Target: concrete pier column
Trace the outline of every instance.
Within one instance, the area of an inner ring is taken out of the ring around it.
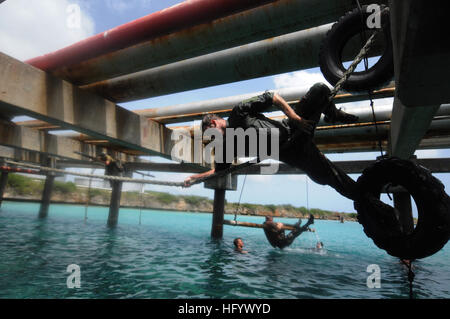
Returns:
[[[224,208],[225,204],[225,196],[226,190],[222,189],[215,189],[214,194],[213,216],[212,221],[211,237],[215,239],[222,239],[223,235]]]
[[[55,176],[53,175],[47,175],[44,186],[39,213],[39,218],[45,218],[48,216],[48,212],[50,204],[51,194],[53,187]]]
[[[51,196],[52,191],[54,182],[56,175],[54,172],[48,172],[47,175],[44,185],[39,213],[39,218],[45,218],[48,216],[48,212],[50,204]],[[52,168],[56,167],[56,160],[53,158],[48,157],[44,159],[43,158],[42,165],[44,166]]]
[[[4,194],[4,192],[6,188],[8,177],[8,172],[2,172],[0,178],[0,209],[1,207]]]
[[[114,227],[117,225],[120,206],[121,195],[122,189],[122,182],[120,181],[112,181],[111,183],[112,189],[108,219],[107,223],[108,227]]]
[[[411,233],[414,229],[414,222],[413,218],[412,209],[411,197],[409,193],[405,192],[398,192],[393,194],[394,207],[399,211],[399,221],[402,226],[404,233]]]
[[[225,198],[226,190],[236,190],[237,186],[237,175],[230,175],[225,176],[211,180],[205,181],[205,188],[214,189],[214,196],[213,213],[212,220],[211,237],[215,239],[222,239],[223,235],[223,226],[225,207]]]

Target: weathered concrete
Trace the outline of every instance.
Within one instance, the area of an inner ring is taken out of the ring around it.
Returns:
[[[171,139],[171,130],[160,124],[118,106],[111,102],[93,94],[80,89],[65,81],[56,78],[6,55],[0,53],[0,106],[2,111],[12,111],[54,124],[69,130],[78,131],[99,139],[103,139],[127,148],[144,152],[149,155],[157,155],[169,158],[174,143]],[[193,158],[186,156],[178,159],[193,163]]]
[[[213,213],[212,222],[211,237],[215,239],[222,239],[223,235],[224,208],[225,202],[225,196],[226,190],[222,189],[216,189],[214,192],[214,196]]]
[[[0,209],[2,204],[5,188],[6,190],[6,187],[8,179],[8,172],[1,172],[0,181]]]
[[[405,107],[418,107],[439,105],[450,102],[450,78],[446,71],[450,69],[450,44],[448,40],[448,15],[449,9],[448,2],[439,1],[433,2],[424,0],[406,1],[389,0],[389,4],[391,15],[391,26],[394,54],[395,76],[397,96]]]
[[[117,225],[118,221],[120,205],[121,196],[122,188],[122,182],[120,181],[113,181],[112,184],[112,191],[111,195],[109,213],[108,217],[107,224],[110,227],[114,227]]]
[[[414,153],[431,124],[434,116],[439,109],[439,105],[435,106],[414,107],[409,108],[403,105],[399,98],[395,97],[394,100],[394,104],[391,123],[390,138],[390,148],[389,152],[391,156],[395,156],[404,159],[409,159]]]
[[[55,176],[53,175],[47,175],[44,185],[39,213],[39,218],[46,218],[48,215],[49,208],[51,200],[51,195],[53,187]]]
[[[393,193],[394,206],[399,212],[399,221],[402,226],[403,232],[407,234],[412,232],[414,229],[414,224],[412,208],[411,197],[409,193],[405,192]]]

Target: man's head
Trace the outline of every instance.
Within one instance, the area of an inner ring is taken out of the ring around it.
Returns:
[[[242,250],[244,246],[244,244],[241,238],[235,238],[233,242],[236,249],[238,250]]]
[[[208,114],[203,117],[202,124],[202,132],[206,132],[205,131],[210,128],[215,128],[219,130],[224,134],[225,132],[226,125],[226,121],[222,118],[216,115],[212,114]]]
[[[271,216],[266,216],[265,219],[266,217],[266,222],[273,222],[273,217]]]

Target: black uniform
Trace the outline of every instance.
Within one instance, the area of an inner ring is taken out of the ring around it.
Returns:
[[[265,93],[248,100],[243,101],[234,107],[227,121],[227,127],[232,128],[242,128],[245,130],[251,127],[258,129],[263,128],[278,128],[280,136],[280,156],[279,160],[302,170],[314,181],[322,185],[329,185],[335,189],[342,195],[351,199],[355,199],[357,192],[356,183],[344,172],[327,159],[318,149],[313,140],[313,136],[308,135],[297,129],[293,123],[288,118],[281,121],[276,121],[268,118],[261,113],[267,110],[273,103],[273,93],[269,92]],[[318,83],[313,86],[294,108],[295,112],[304,119],[314,121],[314,127],[319,121],[322,113],[331,118],[333,118],[337,112],[335,105],[329,102],[330,89],[322,83]],[[232,163],[217,163],[215,167],[219,171],[228,168]],[[224,142],[224,155],[226,151],[225,143],[226,139],[225,133]]]
[[[311,215],[309,220],[305,225],[300,227],[301,220],[295,224],[296,228],[286,235],[284,230],[279,230],[277,227],[275,222],[271,221],[265,221],[263,224],[263,229],[267,238],[269,242],[273,247],[277,247],[282,249],[292,244],[292,243],[299,235],[305,231],[308,231],[308,227],[313,223],[314,219],[312,215]]]

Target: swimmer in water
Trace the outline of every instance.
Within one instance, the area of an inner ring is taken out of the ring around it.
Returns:
[[[235,239],[234,239],[233,243],[235,247],[235,251],[240,253],[245,254],[249,252],[243,250],[244,244],[241,238],[237,238]]]

